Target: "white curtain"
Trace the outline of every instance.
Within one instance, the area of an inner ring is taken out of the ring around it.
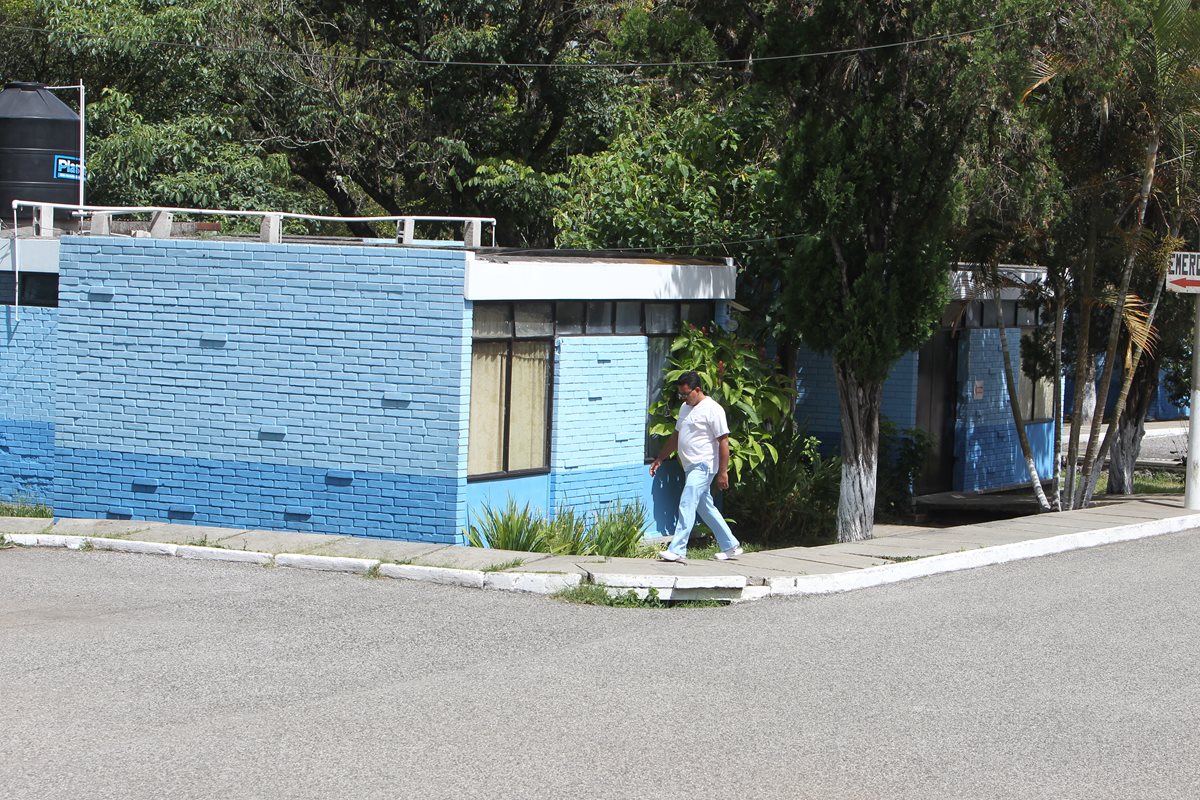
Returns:
[[[504,399],[507,365],[507,342],[475,342],[472,353],[471,393],[468,450],[468,474],[484,474],[503,470],[503,444],[505,409]]]
[[[547,467],[546,454],[550,342],[518,342],[513,343],[510,434],[508,470],[516,470]]]

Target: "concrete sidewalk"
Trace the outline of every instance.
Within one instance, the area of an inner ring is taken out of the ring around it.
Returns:
[[[1101,505],[1090,509],[940,529],[898,526],[877,526],[875,538],[863,542],[788,548],[747,554],[728,562],[692,561],[682,565],[643,559],[563,556],[294,532],[218,528],[134,521],[0,517],[0,535],[14,545],[106,550],[343,572],[471,587],[547,594],[584,583],[603,585],[616,594],[632,591],[644,598],[652,588],[662,600],[716,599],[735,602],[771,596],[839,592],[1110,543],[1200,528],[1200,512],[1184,510],[1178,496]]]

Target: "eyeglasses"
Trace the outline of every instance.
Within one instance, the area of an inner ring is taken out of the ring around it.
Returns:
[[[678,395],[681,399],[685,399],[691,395],[699,387],[694,387],[686,390],[682,389],[678,389]]]

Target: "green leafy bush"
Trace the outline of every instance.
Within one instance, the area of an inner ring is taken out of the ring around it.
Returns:
[[[915,428],[900,429],[891,421],[881,420],[877,480],[876,513],[878,517],[885,519],[907,518],[912,516],[916,480],[922,471],[933,448],[933,439],[929,433]]]
[[[835,456],[826,457],[820,453],[818,440],[795,429],[794,425],[788,424],[777,435],[779,457],[777,461],[765,463],[726,493],[725,510],[740,538],[765,546],[815,544],[832,541],[836,532],[836,516],[841,473],[841,459]]]
[[[665,439],[674,431],[679,405],[675,385],[681,375],[691,370],[699,373],[704,391],[725,408],[731,434],[729,438],[731,480],[737,483],[766,463],[775,463],[780,457],[774,440],[789,418],[792,393],[787,376],[778,372],[773,364],[760,357],[754,342],[717,327],[711,329],[685,324],[673,344],[668,368],[664,373],[664,386],[659,398],[651,407],[651,435]]]

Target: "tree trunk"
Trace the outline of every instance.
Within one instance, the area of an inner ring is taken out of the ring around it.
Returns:
[[[1081,427],[1089,427],[1096,413],[1097,400],[1096,396],[1097,358],[1089,354],[1086,359],[1087,363],[1086,372],[1086,379],[1083,389],[1083,397],[1078,415]]]
[[[842,459],[841,484],[837,518],[839,542],[858,541],[871,538],[876,495],[879,442],[879,419],[882,396],[882,382],[861,381],[851,368],[835,360],[835,371],[840,402],[842,437],[841,445]]]
[[[1055,284],[1055,318],[1053,338],[1053,356],[1054,372],[1053,399],[1054,436],[1053,455],[1054,472],[1053,479],[1054,507],[1055,511],[1062,511],[1062,447],[1061,449],[1063,407],[1062,384],[1063,373],[1061,352],[1065,310],[1065,291],[1060,281]]]
[[[1106,359],[1098,391],[1099,412],[1092,422],[1088,444],[1081,471],[1082,477],[1077,507],[1083,507],[1087,502],[1096,483],[1102,458],[1097,458],[1101,446],[1100,426],[1105,410],[1104,406],[1114,370],[1120,333],[1124,320],[1124,310],[1137,254],[1136,243],[1142,231],[1155,172],[1160,141],[1158,127],[1152,127],[1146,151],[1137,211],[1131,233],[1129,248],[1123,267],[1106,348]],[[1123,410],[1128,381],[1133,378],[1129,375],[1113,414],[1113,423],[1119,418]],[[1140,348],[1135,355],[1130,369],[1135,369],[1140,353]]]
[[[1075,507],[1075,491],[1078,468],[1078,454],[1081,432],[1084,424],[1080,419],[1086,385],[1094,385],[1094,379],[1087,378],[1088,366],[1091,362],[1089,350],[1091,313],[1091,299],[1094,295],[1094,281],[1096,254],[1098,243],[1098,224],[1094,207],[1089,210],[1089,225],[1082,280],[1079,293],[1080,317],[1077,341],[1075,383],[1073,395],[1073,412],[1066,464],[1066,492],[1068,510]]]
[[[1003,370],[1012,418],[1015,426],[1031,487],[1042,511],[1050,511],[1050,505],[1044,493],[1034,460],[1020,407],[1018,393],[1007,338],[999,287],[993,293],[993,301],[997,317],[997,323],[1003,362]],[[994,285],[998,286],[998,278],[993,267]]]
[[[1156,393],[1158,382],[1157,378],[1158,368],[1157,359],[1145,358],[1139,366],[1131,387],[1126,407],[1118,422],[1109,457],[1107,495],[1127,495],[1133,493],[1133,474],[1144,434],[1145,419]]]

